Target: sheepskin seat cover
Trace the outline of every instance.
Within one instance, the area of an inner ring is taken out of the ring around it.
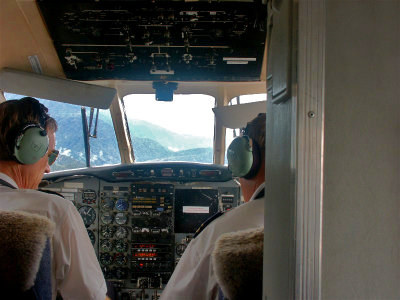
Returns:
[[[45,217],[24,212],[12,212],[0,211],[0,286],[4,289],[18,291],[25,291],[31,288],[34,284],[39,267],[42,255],[47,241],[52,235],[54,231],[54,223]]]
[[[264,235],[263,228],[254,228],[247,230],[223,234],[219,238],[216,243],[212,255],[212,261],[218,284],[219,284],[225,299],[233,300],[242,299],[262,299],[263,251],[263,237]]]

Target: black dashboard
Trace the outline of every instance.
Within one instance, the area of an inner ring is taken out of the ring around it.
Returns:
[[[226,167],[212,164],[163,162],[159,163],[141,163],[80,169],[57,172],[45,175],[44,183],[48,185],[42,189],[60,193],[67,199],[73,202],[82,217],[105,277],[117,288],[117,299],[158,299],[180,258],[198,227],[207,219],[218,212],[228,210],[240,204],[240,192],[239,187]]]

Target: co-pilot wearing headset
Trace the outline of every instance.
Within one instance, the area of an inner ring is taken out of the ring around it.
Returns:
[[[49,116],[48,109],[34,98],[26,97],[19,100],[10,100],[0,104],[0,211],[23,211],[48,217],[55,223],[55,230],[51,241],[52,257],[52,294],[54,299],[58,290],[64,299],[95,299],[104,300],[106,296],[106,284],[94,251],[81,217],[72,202],[56,195],[44,193],[37,190],[44,173],[50,172],[50,165],[56,160],[58,152],[55,148],[55,133],[57,129],[57,122]]]
[[[233,140],[227,151],[228,167],[234,176],[239,178],[245,203],[219,216],[201,228],[201,232],[193,239],[185,251],[161,296],[160,300],[213,299],[218,299],[218,286],[212,264],[211,257],[215,242],[219,236],[225,233],[240,231],[246,229],[264,226],[264,202],[265,170],[265,122],[266,114],[262,113],[248,123],[241,136]]]

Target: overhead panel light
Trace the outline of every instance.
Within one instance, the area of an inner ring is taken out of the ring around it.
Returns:
[[[246,65],[250,62],[248,61],[256,61],[256,58],[252,57],[223,57],[223,61],[226,61],[226,64],[229,65]]]
[[[251,57],[223,57],[223,61],[256,61],[256,58],[255,57],[249,58]]]
[[[249,61],[229,61],[225,62],[229,65],[230,64],[242,65],[246,64],[247,66],[248,62]]]

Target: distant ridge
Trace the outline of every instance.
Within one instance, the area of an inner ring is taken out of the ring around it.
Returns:
[[[188,161],[195,162],[212,163],[213,155],[211,142],[208,138],[177,134],[159,126],[140,120],[128,120],[130,130],[133,137],[132,140],[135,157],[137,162],[154,161]],[[59,125],[59,129],[56,134],[56,148],[60,150],[60,156],[52,170],[61,170],[74,168],[85,167],[85,153],[82,132],[82,125],[81,112],[79,107],[57,102],[40,99],[40,101],[48,108],[50,115],[56,119]],[[120,156],[110,115],[106,111],[102,111],[99,115],[97,138],[90,138],[91,156],[91,166],[97,166],[107,164],[116,164],[120,163]],[[89,108],[86,113],[89,114]]]

